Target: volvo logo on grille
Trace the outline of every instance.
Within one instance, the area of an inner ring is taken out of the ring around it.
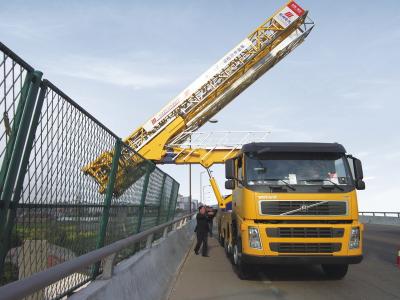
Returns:
[[[309,206],[305,205],[301,205],[300,210],[303,211],[308,211]]]

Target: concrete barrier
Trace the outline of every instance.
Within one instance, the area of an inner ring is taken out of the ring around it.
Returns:
[[[395,225],[400,226],[400,218],[396,217],[392,217],[376,216],[365,216],[360,215],[359,218],[360,222],[363,223],[370,224],[389,225]]]
[[[70,299],[77,300],[85,299],[89,300],[106,299],[165,299],[168,295],[170,287],[192,243],[194,228],[194,221],[192,220],[183,227],[168,234],[167,238],[155,242],[151,248],[139,252],[130,258],[119,263],[114,269],[114,273],[112,278],[106,280],[98,279],[94,281],[87,286],[70,297]]]

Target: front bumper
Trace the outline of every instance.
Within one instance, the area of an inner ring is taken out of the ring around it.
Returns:
[[[242,254],[241,258],[243,262],[251,264],[356,264],[361,262],[363,258],[363,255],[353,256],[306,256],[291,256],[287,255],[283,256],[256,256],[252,255]]]
[[[254,257],[265,257],[281,261],[282,258],[285,262],[290,257],[295,257],[302,261],[307,257],[315,257],[316,260],[326,257],[332,260],[336,260],[347,259],[351,261],[356,260],[354,257],[362,257],[362,245],[363,225],[356,221],[349,223],[326,224],[322,223],[305,224],[301,223],[273,224],[255,223],[251,221],[246,221],[241,224],[242,254]],[[248,230],[249,226],[258,228],[261,244],[261,248],[254,248],[250,247]],[[352,227],[360,227],[360,244],[358,248],[350,249],[349,246]],[[279,229],[280,234],[274,232]]]

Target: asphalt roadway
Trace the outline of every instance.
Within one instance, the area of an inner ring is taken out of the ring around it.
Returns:
[[[400,269],[396,264],[397,251],[400,247],[400,226],[374,225],[366,224],[364,238],[364,260],[359,264],[350,266],[349,271],[345,278],[341,280],[330,280],[326,278],[319,266],[264,266],[256,270],[253,277],[249,280],[240,280],[235,273],[234,269],[216,239],[210,237],[209,242],[210,249],[208,258],[194,255],[193,248],[189,252],[169,295],[169,300],[177,300],[196,299],[200,300],[223,299],[278,299],[282,300],[291,299],[303,299],[307,300],[320,299],[376,299],[380,300],[393,299],[400,299]]]

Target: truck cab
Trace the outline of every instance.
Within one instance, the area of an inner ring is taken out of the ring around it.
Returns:
[[[240,277],[245,278],[253,264],[320,264],[327,275],[335,279],[343,278],[347,273],[348,265],[362,262],[362,243],[363,225],[359,223],[356,190],[365,189],[361,161],[347,154],[345,148],[337,143],[252,143],[244,145],[238,155],[225,163],[226,179],[225,187],[232,190],[231,203],[225,211],[221,211],[219,222],[219,238],[232,262],[236,265]]]

